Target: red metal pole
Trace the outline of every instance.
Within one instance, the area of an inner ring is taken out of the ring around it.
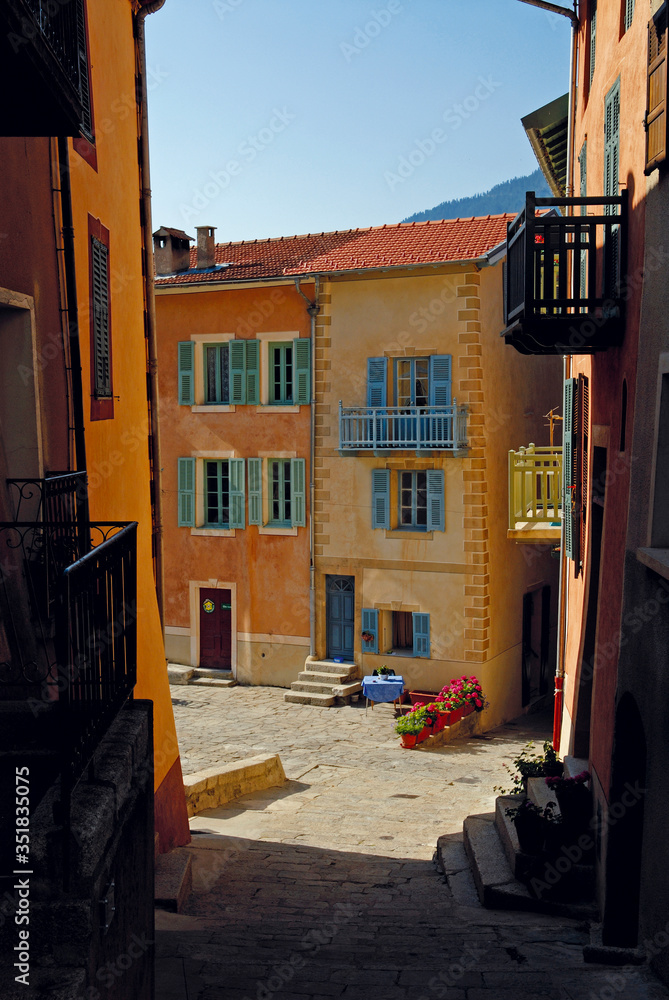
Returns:
[[[563,705],[563,691],[564,677],[556,674],[555,679],[554,706],[553,744],[556,753],[559,752]]]

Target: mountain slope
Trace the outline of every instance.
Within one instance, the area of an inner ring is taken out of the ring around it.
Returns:
[[[431,209],[416,213],[401,221],[408,222],[458,218],[519,211],[524,204],[526,191],[534,190],[538,197],[551,197],[551,192],[541,170],[537,169],[534,173],[497,184],[488,191],[471,196],[443,202]]]

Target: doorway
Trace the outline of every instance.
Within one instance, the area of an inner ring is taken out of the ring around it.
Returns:
[[[354,653],[355,593],[354,577],[346,576],[328,576],[326,578],[326,618],[327,640],[327,657],[331,659],[340,658],[345,661],[353,661]]]
[[[200,648],[199,665],[204,668],[212,669],[231,670],[232,664],[232,614],[231,591],[225,589],[199,588],[200,618]]]

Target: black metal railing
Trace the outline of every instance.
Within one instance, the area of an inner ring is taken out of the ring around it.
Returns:
[[[77,0],[23,0],[24,18],[29,19],[29,26],[25,25],[25,34],[27,38],[31,30],[38,35],[51,51],[66,78],[76,92],[80,92],[79,42],[83,33],[83,7]]]
[[[66,569],[63,576],[56,632],[59,710],[62,714],[62,755],[64,763],[63,779],[66,790],[76,784],[112,721],[132,694],[137,674],[137,585],[136,548],[137,523],[122,525],[95,525],[107,535],[102,542]]]
[[[526,353],[586,353],[619,343],[624,325],[624,280],[626,261],[627,197],[536,198],[533,192],[527,192],[525,209],[508,226],[505,319],[505,338]],[[572,208],[581,214],[561,215],[557,209]]]

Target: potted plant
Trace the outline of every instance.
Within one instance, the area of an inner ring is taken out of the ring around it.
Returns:
[[[361,636],[363,642],[368,643],[373,641],[374,637],[373,633],[366,631],[362,631]]]
[[[521,851],[528,854],[537,854],[543,849],[546,832],[546,824],[552,819],[553,811],[551,802],[544,811],[528,798],[524,796],[518,804],[505,809],[505,814],[512,819],[516,830]]]
[[[423,720],[417,713],[410,712],[398,718],[395,724],[395,732],[401,737],[401,745],[406,748],[411,748],[415,746],[418,736],[422,730],[424,725]]]
[[[526,745],[518,756],[513,759],[513,768],[507,764],[503,764],[512,781],[512,789],[504,789],[496,785],[494,790],[504,794],[527,792],[527,782],[529,778],[553,776],[561,773],[563,767],[550,741],[545,741],[543,745],[544,754],[534,753],[534,742],[531,741]]]
[[[378,671],[379,675],[384,676],[394,676],[394,670],[384,664]]]
[[[584,771],[573,777],[549,776],[545,778],[546,784],[556,797],[559,806],[567,837],[574,837],[585,831],[591,818],[592,810],[591,795],[585,784],[591,779],[588,771]]]

